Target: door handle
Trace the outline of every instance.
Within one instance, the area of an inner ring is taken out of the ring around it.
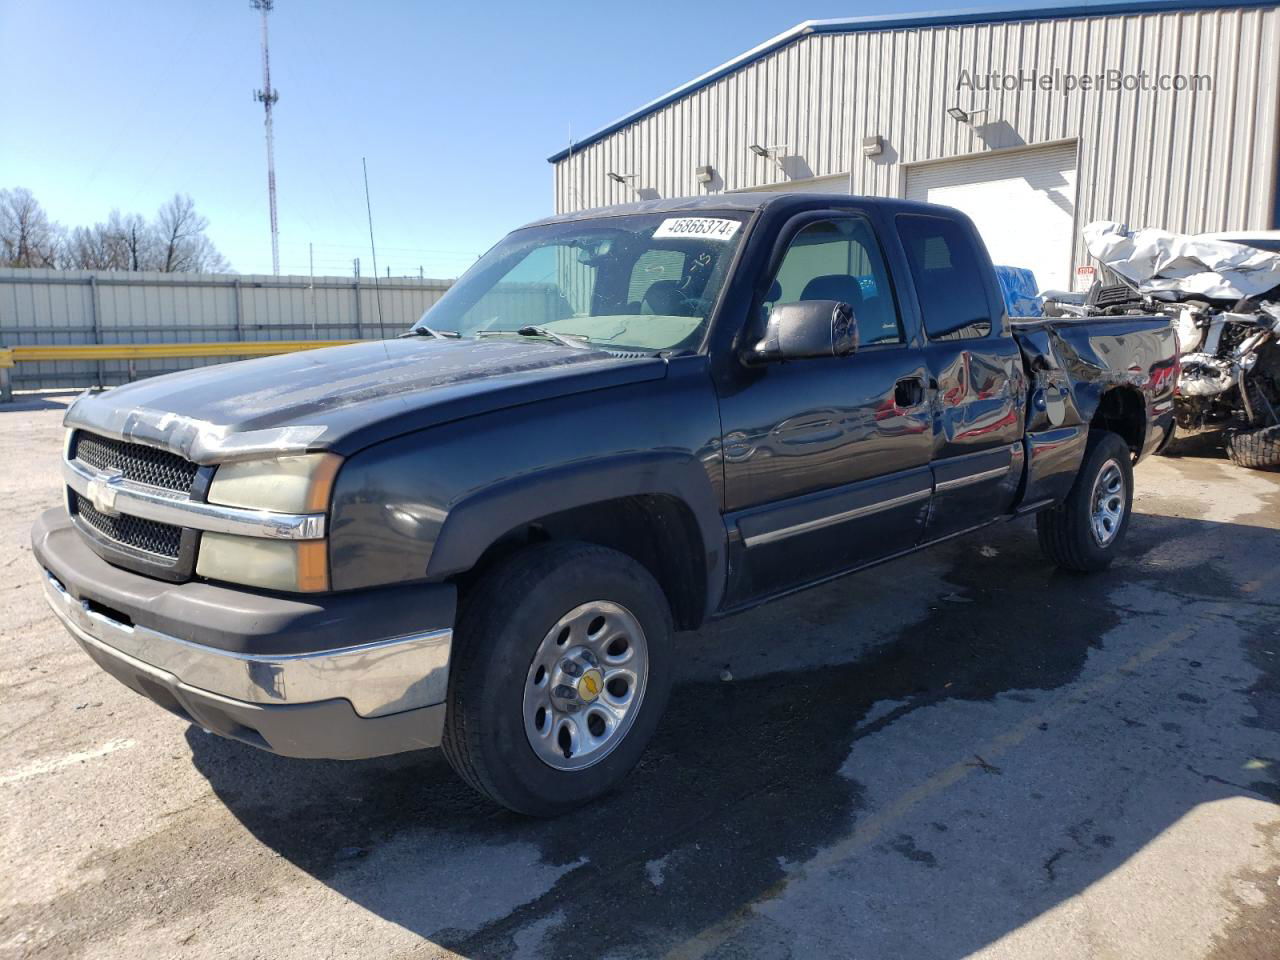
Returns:
[[[896,407],[903,409],[919,406],[924,401],[925,389],[923,378],[919,377],[907,377],[897,381],[895,385],[894,402]]]

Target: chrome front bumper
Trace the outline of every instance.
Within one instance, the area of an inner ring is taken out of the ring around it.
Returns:
[[[308,703],[336,699],[346,699],[360,717],[377,717],[444,702],[446,696],[452,631],[443,629],[322,652],[282,656],[256,656],[215,649],[137,625],[124,623],[71,596],[59,581],[46,571],[44,578],[45,596],[56,615],[81,644],[92,645],[105,655],[119,654],[168,674],[182,684],[239,701],[262,705]]]
[[[63,510],[51,509],[40,516],[32,528],[32,550],[42,569],[42,587],[51,609],[79,644],[102,669],[130,688],[189,721],[221,735],[287,756],[338,758],[369,757],[439,745],[443,729],[456,590],[449,584],[415,584],[354,592],[293,597],[241,590],[203,582],[170,583],[113,566],[93,551]]]

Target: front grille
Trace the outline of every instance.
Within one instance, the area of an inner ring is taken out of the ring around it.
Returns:
[[[163,489],[185,493],[189,492],[199,469],[198,465],[172,453],[140,444],[130,443],[83,432],[76,432],[72,457],[100,471],[117,470],[127,480]]]
[[[174,561],[179,557],[182,534],[180,527],[128,515],[108,516],[98,511],[89,500],[77,493],[73,495],[76,513],[83,522],[113,542]]]

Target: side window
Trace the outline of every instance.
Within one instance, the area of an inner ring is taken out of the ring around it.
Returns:
[[[988,336],[992,331],[991,313],[972,240],[957,221],[932,216],[903,214],[897,217],[898,230],[905,248],[927,335],[933,340],[973,339]]]
[[[767,296],[768,304],[816,300],[836,300],[848,303],[853,308],[862,345],[902,343],[903,339],[898,313],[886,270],[871,224],[860,216],[852,218],[817,222],[804,227],[792,241],[775,277],[775,281]]]

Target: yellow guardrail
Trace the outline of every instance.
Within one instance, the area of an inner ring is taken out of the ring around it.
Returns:
[[[279,340],[275,341],[220,341],[185,343],[69,345],[34,345],[0,348],[0,366],[11,367],[20,362],[71,360],[98,361],[110,360],[265,356],[325,347],[338,346],[358,342],[354,340]]]
[[[18,363],[48,361],[91,361],[226,357],[252,357],[273,355],[361,342],[356,340],[274,340],[270,341],[220,341],[176,343],[59,345],[28,345],[0,348],[0,392],[9,400],[10,388],[7,371]]]

